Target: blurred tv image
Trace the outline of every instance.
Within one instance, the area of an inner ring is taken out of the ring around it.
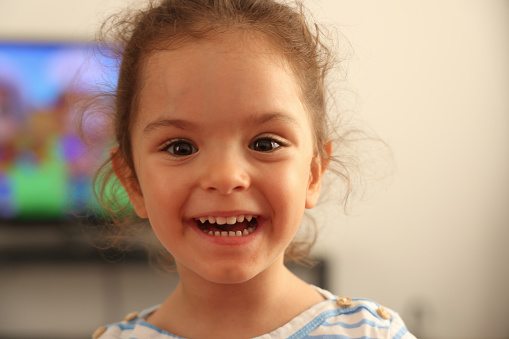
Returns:
[[[103,89],[112,87],[116,82],[116,73],[109,68],[106,74],[104,67],[112,63],[94,47],[84,43],[52,43],[0,42],[0,220],[57,220],[93,212],[98,210],[91,187],[91,178],[100,161],[103,151],[89,149],[75,131],[75,121],[81,107],[77,102],[85,102],[98,94]],[[96,126],[101,125],[100,121],[95,121]]]

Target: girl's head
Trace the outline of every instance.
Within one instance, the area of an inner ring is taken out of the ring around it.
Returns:
[[[273,53],[288,63],[302,91],[301,96],[310,116],[315,138],[315,150],[325,157],[323,147],[329,138],[326,120],[327,114],[324,80],[331,65],[331,55],[326,47],[322,44],[319,30],[315,27],[311,30],[306,21],[301,6],[294,8],[276,1],[244,0],[168,0],[152,5],[144,11],[136,12],[130,17],[121,19],[112,27],[114,40],[120,43],[120,53],[122,61],[116,96],[116,109],[115,130],[120,152],[126,160],[128,165],[132,167],[131,144],[129,132],[132,122],[136,115],[140,89],[143,85],[143,68],[150,56],[157,50],[172,50],[191,42],[210,40],[222,35],[234,32],[244,32],[246,39],[257,37],[270,43]]]
[[[247,278],[251,273],[241,270],[247,261],[261,266],[272,262],[285,251],[297,257],[301,254],[289,245],[299,226],[305,208],[312,208],[318,199],[321,177],[330,160],[331,148],[326,106],[325,77],[331,65],[331,54],[320,40],[321,34],[317,27],[310,29],[300,6],[293,7],[271,0],[166,0],[115,21],[110,32],[119,44],[120,72],[115,98],[114,130],[118,146],[110,152],[113,169],[125,188],[138,215],[149,219],[156,234],[168,250],[187,267],[200,266],[206,254],[215,253],[227,270],[238,266],[236,280]],[[239,244],[250,250],[239,253],[234,252]],[[106,170],[104,186],[112,175],[112,170]],[[231,226],[219,226],[224,221],[237,224]],[[213,252],[216,244],[228,245]]]

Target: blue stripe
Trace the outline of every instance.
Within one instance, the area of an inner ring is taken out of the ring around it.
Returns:
[[[327,322],[321,325],[325,327],[336,326],[341,326],[341,327],[349,329],[361,327],[363,325],[369,325],[376,328],[389,329],[390,329],[390,326],[384,326],[367,319],[365,319],[353,324],[349,324],[342,322],[337,322],[333,323]]]
[[[361,310],[365,310],[372,314],[375,318],[380,319],[381,319],[379,315],[374,311],[370,308],[366,306],[362,305],[359,305],[354,308],[336,309],[332,311],[337,311],[333,313],[338,313],[335,315],[342,315],[340,314],[348,315],[360,312]]]
[[[122,331],[126,330],[130,330],[134,329],[135,325],[136,324],[130,323],[113,323],[115,324],[107,325],[106,328],[115,327],[117,327],[121,329]]]
[[[368,336],[356,337],[354,338],[349,336],[337,334],[325,334],[327,335],[308,336],[307,337],[307,338],[312,339],[377,339],[379,338],[367,337]]]
[[[394,339],[401,339],[408,331],[406,327],[402,327],[396,334],[393,338]]]
[[[184,338],[177,336],[165,331],[160,329],[154,325],[153,325],[143,320],[138,322],[138,325],[141,326],[147,327],[161,334],[163,334],[171,337],[180,339],[184,339]]]
[[[354,308],[334,309],[325,311],[318,315],[312,320],[298,331],[287,339],[299,339],[304,338],[310,333],[321,325],[329,318],[335,316],[344,315],[348,315],[360,312],[364,309],[365,310],[372,314],[376,318],[380,318],[377,314],[369,308],[363,305],[360,305]]]
[[[378,307],[381,305],[376,302],[370,299],[366,298],[351,298],[353,302],[354,301],[363,301],[373,303]]]

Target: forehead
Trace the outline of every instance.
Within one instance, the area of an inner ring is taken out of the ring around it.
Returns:
[[[225,110],[233,107],[238,110],[271,110],[282,108],[302,110],[301,92],[294,75],[286,61],[272,44],[265,39],[249,34],[236,33],[238,34],[226,34],[212,39],[193,41],[173,50],[157,50],[146,57],[141,76],[142,84],[139,99],[139,109],[135,122],[152,119],[157,115],[171,114],[176,112],[199,113],[212,112],[216,109]]]
[[[294,75],[280,50],[271,42],[258,34],[246,31],[235,31],[200,39],[195,39],[172,48],[155,50],[146,57],[141,76],[144,84],[159,77],[162,70],[173,75],[174,81],[167,81],[177,85],[185,85],[185,82],[178,82],[180,76],[184,73],[189,77],[199,74],[206,76],[215,69],[223,68],[238,72],[247,71],[256,67],[260,72],[265,68],[269,72],[277,72],[284,71],[288,77],[294,78]]]

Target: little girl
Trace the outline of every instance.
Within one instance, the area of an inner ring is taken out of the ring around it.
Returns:
[[[93,338],[154,338],[413,338],[397,314],[371,301],[334,296],[329,292],[307,284],[290,272],[284,265],[285,254],[298,253],[292,241],[301,223],[304,211],[315,206],[319,196],[322,177],[332,159],[332,142],[328,125],[324,78],[330,66],[330,53],[322,43],[320,30],[310,29],[300,6],[291,7],[273,0],[166,0],[117,21],[115,39],[121,43],[121,65],[116,93],[114,126],[117,145],[110,153],[111,170],[122,184],[137,215],[148,220],[157,238],[174,259],[180,278],[179,286],[159,305],[138,313],[129,314],[122,322],[99,328]]]

